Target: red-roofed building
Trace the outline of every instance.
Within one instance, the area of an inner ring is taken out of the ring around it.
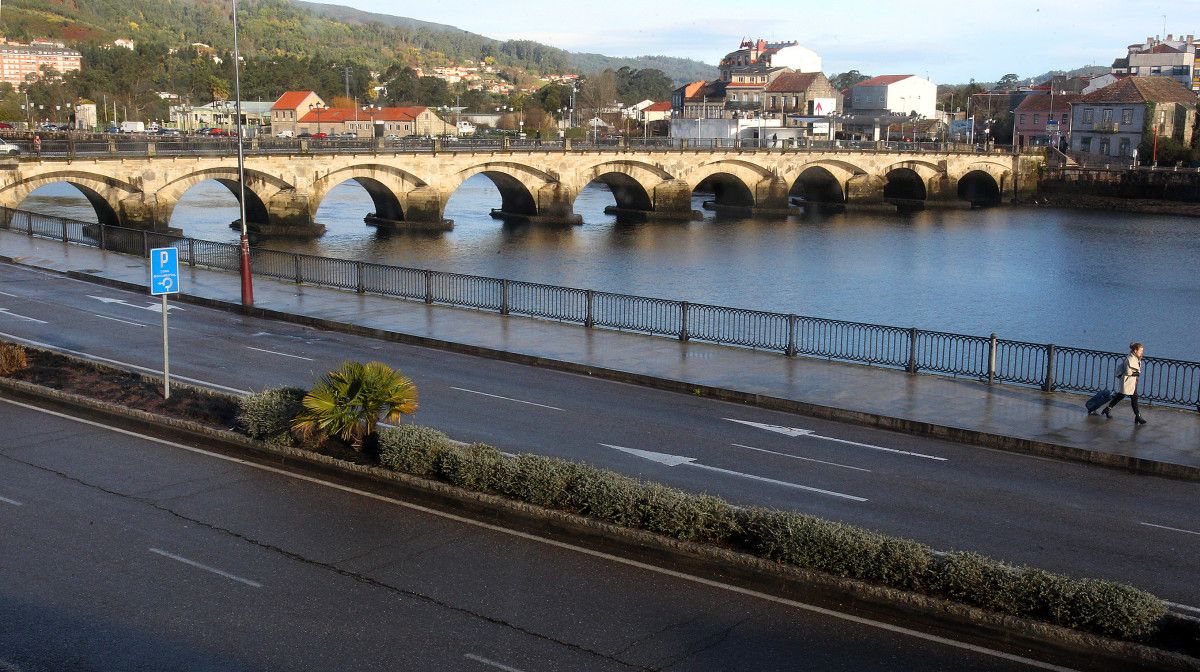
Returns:
[[[1018,147],[1054,145],[1065,141],[1070,137],[1071,127],[1071,103],[1079,99],[1080,94],[1045,91],[1027,95],[1016,108],[1014,112],[1015,118],[1014,130]]]
[[[314,106],[325,106],[325,102],[313,91],[288,91],[279,97],[271,109],[271,119],[272,131],[277,134],[286,133],[297,134],[300,132],[296,128],[299,119],[306,115]]]
[[[1190,144],[1193,135],[1198,96],[1173,78],[1161,77],[1126,77],[1108,86],[1080,97],[1072,106],[1072,127],[1071,150],[1079,154],[1103,157],[1131,157],[1145,137],[1157,136],[1174,138],[1185,145]]]
[[[329,134],[353,133],[360,138],[396,136],[400,137],[415,136],[458,135],[455,124],[445,121],[429,108],[420,106],[373,108],[323,108],[316,105],[296,122],[296,134],[323,132]]]
[[[671,115],[672,107],[672,103],[668,101],[656,102],[646,107],[640,112],[641,120],[643,123],[647,123],[669,119]]]
[[[907,115],[913,112],[924,118],[937,118],[937,87],[932,81],[912,75],[883,75],[866,80],[853,86],[851,96],[852,112],[856,114],[894,114]]]

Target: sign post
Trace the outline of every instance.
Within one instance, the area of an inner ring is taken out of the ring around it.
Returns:
[[[178,250],[173,247],[150,249],[150,269],[151,273],[150,282],[150,292],[152,296],[161,296],[162,300],[163,352],[164,398],[169,400],[170,392],[168,320],[168,310],[167,295],[179,292]]]

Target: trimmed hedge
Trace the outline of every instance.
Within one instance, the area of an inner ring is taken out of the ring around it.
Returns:
[[[649,531],[680,540],[715,544],[793,566],[898,589],[941,596],[997,612],[1126,639],[1142,639],[1154,633],[1166,611],[1162,601],[1150,594],[1115,582],[1072,578],[1032,568],[1011,566],[973,553],[952,553],[940,558],[929,546],[804,514],[755,507],[739,509],[716,497],[688,493],[659,484],[647,483],[607,470],[546,456],[524,454],[508,459],[493,447],[481,444],[457,446],[445,434],[429,428],[407,425],[380,431],[381,462],[388,468],[422,477],[439,479],[461,487],[501,494],[533,505],[575,512],[608,523]]]
[[[28,366],[28,361],[25,350],[22,346],[9,343],[0,343],[0,376],[7,376],[13,373],[26,369]]]
[[[237,421],[247,435],[251,438],[276,444],[290,446],[296,443],[291,431],[292,421],[303,408],[302,400],[307,393],[305,389],[290,387],[272,389],[238,398],[239,411]]]

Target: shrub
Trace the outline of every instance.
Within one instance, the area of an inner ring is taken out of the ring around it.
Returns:
[[[498,450],[485,444],[477,443],[460,448],[451,447],[439,453],[434,469],[439,476],[453,485],[478,490],[494,490],[505,458]]]
[[[639,522],[642,529],[686,541],[726,542],[737,527],[732,508],[724,500],[706,495],[695,495],[657,484],[643,484],[638,497],[637,508]]]
[[[637,505],[643,484],[635,479],[611,471],[585,466],[578,477],[568,483],[565,495],[567,507],[580,513],[613,524],[632,527],[636,527],[639,521]]]
[[[379,434],[380,462],[385,466],[394,470],[422,477],[431,477],[435,475],[435,468],[442,454],[453,447],[449,439],[444,433],[431,428],[413,425],[401,425],[403,426],[383,428]]]
[[[22,346],[10,343],[0,343],[0,376],[7,376],[13,373],[23,370],[28,367],[28,361],[25,350]]]
[[[511,460],[502,471],[496,485],[496,490],[506,495],[533,505],[556,508],[568,508],[567,488],[573,478],[586,472],[586,468],[555,458],[537,455],[521,454]]]
[[[1165,611],[1163,603],[1153,595],[1131,587],[1107,581],[1071,578],[1032,568],[1011,566],[973,553],[953,553],[945,557],[937,571],[936,588],[948,597],[1003,613],[1041,619],[1063,626],[1128,639],[1142,638],[1154,632]]]
[[[286,387],[267,390],[238,399],[238,407],[237,422],[247,436],[254,439],[289,445],[295,443],[290,431],[293,420],[303,409],[302,400],[307,391],[299,388]]]

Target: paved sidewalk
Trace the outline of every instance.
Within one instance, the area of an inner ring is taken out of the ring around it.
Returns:
[[[1006,385],[988,386],[981,382],[806,358],[788,359],[781,354],[676,340],[442,306],[255,278],[255,308],[464,346],[495,356],[515,355],[518,361],[536,357],[560,368],[602,370],[601,375],[676,389],[698,387],[715,396],[750,402],[753,394],[767,406],[1006,449],[1061,456],[1133,469],[1200,480],[1200,412],[1156,406],[1145,409],[1151,424],[1135,429],[1127,404],[1120,407],[1113,421],[1084,415],[1083,396]],[[22,264],[145,287],[148,275],[146,260],[0,230],[0,256]],[[240,304],[240,283],[237,274],[183,267],[184,293],[208,302]]]

